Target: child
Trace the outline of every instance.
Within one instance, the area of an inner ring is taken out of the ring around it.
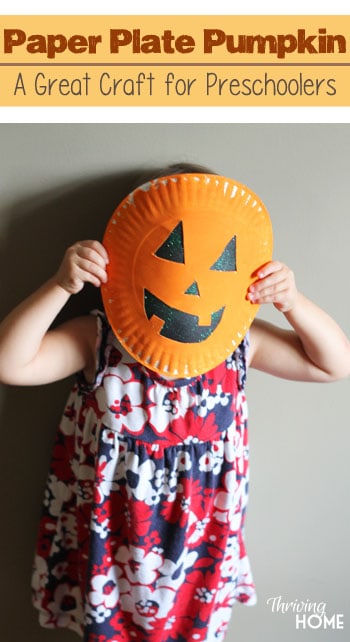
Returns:
[[[244,543],[244,526],[248,480],[247,412],[244,385],[248,366],[291,380],[329,382],[350,374],[350,344],[336,322],[297,290],[292,270],[275,260],[259,268],[256,281],[248,288],[247,299],[258,304],[272,303],[287,319],[292,329],[286,331],[260,320],[254,320],[249,333],[228,360],[204,374],[186,379],[168,380],[136,362],[121,348],[102,312],[76,318],[50,331],[50,326],[71,295],[79,293],[88,281],[98,288],[108,279],[108,255],[98,241],[81,241],[68,249],[56,274],[9,315],[0,326],[0,381],[15,385],[45,384],[79,372],[67,403],[56,440],[40,526],[33,578],[34,603],[40,612],[40,623],[48,627],[68,627],[84,637],[85,642],[154,642],[223,641],[234,601],[255,604],[255,591]],[[165,169],[162,175],[205,171],[184,165]]]

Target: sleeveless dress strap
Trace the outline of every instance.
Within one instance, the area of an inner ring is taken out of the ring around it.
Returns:
[[[82,393],[89,393],[97,389],[100,385],[105,373],[108,363],[109,354],[111,347],[108,337],[110,329],[105,314],[98,310],[93,310],[89,313],[96,318],[97,327],[96,330],[96,342],[95,346],[96,364],[95,372],[93,381],[87,381],[82,371],[77,373],[76,377],[79,389]]]
[[[233,354],[234,360],[236,365],[238,376],[238,386],[240,390],[244,390],[246,382],[248,365],[248,361],[249,345],[250,345],[249,338],[249,333],[248,331],[244,338]]]

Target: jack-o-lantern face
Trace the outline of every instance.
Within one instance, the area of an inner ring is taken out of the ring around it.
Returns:
[[[245,187],[229,179],[214,175],[183,174],[159,179],[139,188],[123,201],[112,217],[105,234],[104,243],[110,257],[109,280],[102,290],[105,309],[115,334],[130,354],[143,364],[163,375],[172,377],[193,376],[206,371],[223,361],[237,346],[249,327],[258,309],[246,299],[247,288],[252,281],[254,271],[271,259],[272,235],[270,220],[264,207],[257,197]]]
[[[159,331],[160,335],[182,343],[197,343],[206,340],[217,327],[221,320],[224,311],[225,305],[214,311],[210,312],[210,321],[208,325],[201,323],[198,314],[200,309],[203,308],[203,314],[207,317],[207,301],[204,300],[197,280],[194,280],[185,290],[183,294],[198,297],[187,306],[187,299],[182,305],[192,308],[194,303],[197,314],[173,307],[162,300],[145,287],[144,292],[144,307],[147,319],[154,317],[165,321]],[[159,249],[155,252],[154,256],[159,258],[186,266],[184,250],[183,224],[181,220],[171,232]],[[228,243],[219,257],[210,268],[205,265],[201,281],[206,282],[208,277],[205,273],[208,269],[221,272],[225,271],[232,272],[236,271],[236,235]],[[195,274],[200,274],[198,267]],[[179,273],[181,269],[175,268]]]

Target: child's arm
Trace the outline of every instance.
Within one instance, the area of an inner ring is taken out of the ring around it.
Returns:
[[[96,331],[96,320],[90,316],[73,319],[53,330],[48,329],[71,295],[79,292],[87,281],[98,287],[107,280],[106,267],[108,260],[106,251],[98,241],[84,241],[75,244],[67,250],[57,273],[47,282],[12,311],[3,321],[0,326],[0,382],[17,385],[33,385],[47,383],[63,378],[83,369],[88,373],[94,368]]]
[[[327,382],[345,377],[350,374],[350,343],[338,325],[330,316],[300,293],[296,287],[293,272],[285,265],[277,261],[272,261],[259,270],[258,279],[248,290],[248,298],[257,304],[272,303],[284,314],[293,329],[284,330],[261,320],[255,320],[251,329],[251,345],[250,366],[280,377],[295,380]]]

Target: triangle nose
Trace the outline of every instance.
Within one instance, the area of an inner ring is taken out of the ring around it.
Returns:
[[[185,294],[188,294],[200,296],[199,288],[198,285],[197,281],[195,281],[186,289]]]

